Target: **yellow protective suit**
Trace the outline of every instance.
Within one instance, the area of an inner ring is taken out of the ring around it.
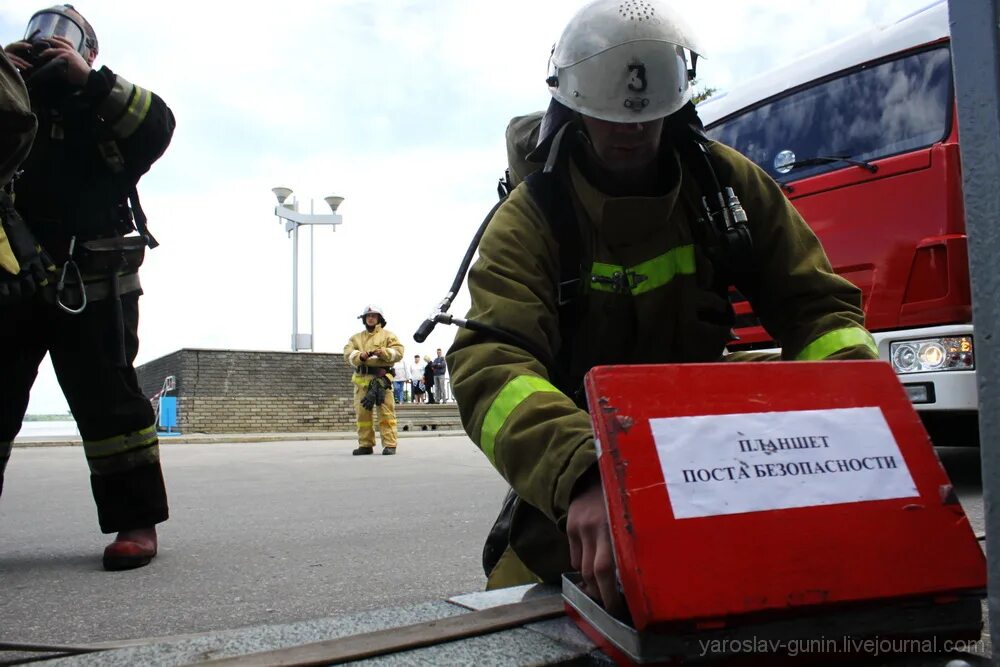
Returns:
[[[385,329],[379,324],[371,332],[365,330],[352,336],[344,349],[344,358],[355,370],[352,379],[359,446],[373,448],[375,444],[375,432],[373,422],[374,410],[367,410],[361,405],[361,401],[368,389],[369,383],[378,376],[378,372],[384,369],[390,382],[392,382],[392,366],[404,356],[404,347],[395,334]],[[379,416],[379,429],[384,449],[394,449],[397,445],[397,425],[391,384],[386,391],[385,401],[377,409]],[[369,358],[366,363],[361,360],[361,353],[370,353],[380,351],[377,357]]]

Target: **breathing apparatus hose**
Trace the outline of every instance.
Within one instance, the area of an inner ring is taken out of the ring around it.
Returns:
[[[415,342],[423,343],[438,323],[451,324],[474,331],[488,334],[500,341],[513,345],[532,354],[544,364],[548,364],[550,355],[540,349],[532,342],[517,334],[485,323],[453,316],[447,312],[464,281],[474,256],[487,227],[501,205],[507,200],[504,196],[488,213],[478,229],[470,244],[448,293],[413,335]]]

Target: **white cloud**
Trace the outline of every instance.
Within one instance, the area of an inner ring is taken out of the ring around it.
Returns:
[[[289,185],[305,200],[336,194],[346,196],[340,230],[316,229],[316,341],[318,350],[336,352],[357,327],[356,313],[368,301],[380,303],[409,351],[429,352],[449,345],[455,330],[440,326],[429,341],[417,347],[410,335],[448,288],[472,234],[495,199],[495,183],[505,165],[503,132],[509,117],[544,107],[548,98],[543,81],[549,49],[580,2],[565,0],[487,2],[483,0],[289,1],[256,6],[186,1],[158,3],[91,0],[77,5],[95,27],[102,44],[98,62],[162,95],[179,121],[172,146],[139,185],[143,203],[161,247],[149,253],[143,271],[140,363],[183,347],[289,349],[291,245],[273,215],[272,186]],[[708,57],[700,66],[702,83],[723,88],[840,37],[922,7],[927,0],[819,0],[809,3],[769,0],[708,0],[679,4],[704,39]],[[19,37],[30,14],[47,3],[0,0],[0,27],[7,42]],[[50,370],[44,368],[28,409],[34,413],[66,409]],[[463,315],[468,302],[463,296],[452,310]]]

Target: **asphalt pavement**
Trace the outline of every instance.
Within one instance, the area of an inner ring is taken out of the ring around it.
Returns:
[[[352,440],[225,444],[164,444],[161,454],[172,516],[160,529],[160,554],[148,568],[110,574],[101,570],[100,555],[109,538],[99,532],[82,447],[17,447],[8,466],[0,511],[0,641],[78,643],[190,633],[268,623],[280,623],[433,600],[482,589],[486,581],[480,563],[481,547],[505,492],[505,483],[466,436],[401,438],[397,456],[351,456]]]
[[[506,489],[503,481],[465,435],[401,438],[398,456],[352,457],[352,440],[238,443],[164,444],[161,452],[171,506],[171,519],[160,527],[161,553],[148,568],[111,574],[101,570],[100,554],[109,537],[99,534],[82,447],[15,447],[0,502],[0,641],[72,644],[193,633],[310,619],[419,603],[483,589],[485,581],[480,564],[481,546]],[[982,496],[977,448],[938,450],[977,532],[983,530]]]

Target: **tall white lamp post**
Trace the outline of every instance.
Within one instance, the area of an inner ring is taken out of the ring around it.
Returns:
[[[345,198],[338,196],[328,196],[323,199],[331,210],[331,214],[314,214],[313,200],[310,200],[310,214],[299,213],[297,199],[287,200],[292,193],[291,188],[277,187],[271,189],[277,199],[278,205],[275,209],[275,215],[285,222],[285,230],[292,239],[292,328],[291,347],[292,351],[314,350],[313,338],[314,328],[314,259],[313,248],[314,244],[313,227],[317,225],[329,225],[335,232],[337,225],[342,224],[342,216],[336,212]],[[308,333],[298,333],[298,232],[301,225],[310,226],[310,259],[309,264],[310,286],[310,324]]]

